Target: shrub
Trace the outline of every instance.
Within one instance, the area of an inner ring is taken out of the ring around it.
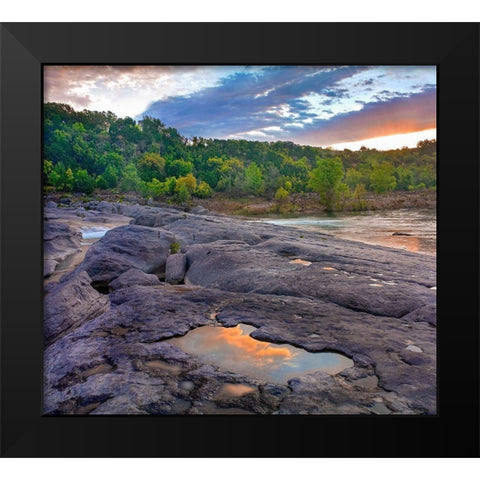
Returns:
[[[181,248],[181,244],[179,242],[175,241],[170,244],[170,254],[175,254],[179,252]]]

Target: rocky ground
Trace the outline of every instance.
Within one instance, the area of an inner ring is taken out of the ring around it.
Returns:
[[[199,206],[188,212],[177,209],[94,201],[62,207],[48,201],[44,210],[45,279],[44,319],[45,345],[45,387],[44,410],[45,414],[436,414],[436,267],[434,257],[343,240],[328,235],[215,215]],[[168,340],[205,325],[232,327],[240,323],[254,326],[253,338],[274,343],[288,343],[311,352],[331,351],[343,353],[353,360],[354,366],[334,375],[318,372],[296,377],[283,384],[268,384],[257,379],[222,370],[180,350]],[[104,224],[113,228],[91,246],[79,264],[52,281],[57,267],[82,250],[79,229],[86,224]],[[239,384],[236,396],[227,392]]]

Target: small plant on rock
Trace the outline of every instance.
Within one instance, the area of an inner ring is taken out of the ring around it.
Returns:
[[[179,242],[175,241],[171,243],[170,248],[170,254],[175,254],[179,252],[181,248],[181,244]]]

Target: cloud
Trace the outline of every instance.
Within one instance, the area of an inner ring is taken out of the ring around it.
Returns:
[[[436,69],[430,66],[176,66],[45,66],[45,100],[68,103],[77,109],[109,110],[120,116],[129,116],[140,119],[145,115],[155,116],[187,137],[200,136],[207,138],[243,138],[265,140],[285,140],[314,145],[326,145],[430,128],[435,125]]]
[[[436,90],[432,88],[424,92],[405,97],[400,97],[367,105],[360,111],[341,115],[327,121],[317,121],[311,124],[308,130],[295,136],[295,141],[302,144],[325,146],[339,143],[356,141],[376,137],[426,130],[436,127]]]
[[[265,67],[254,72],[244,71],[224,78],[219,85],[210,87],[193,95],[178,96],[160,100],[151,104],[143,114],[160,118],[164,123],[174,126],[187,136],[224,137],[242,132],[256,131],[277,124],[279,119],[298,122],[307,121],[316,116],[311,111],[311,103],[303,97],[319,90],[327,90],[330,97],[345,95],[345,91],[331,88],[335,83],[359,71],[366,67],[297,67]]]
[[[238,69],[238,67],[218,67],[214,69],[203,66],[106,66],[44,66],[44,97],[45,101],[68,103],[77,109],[89,108],[102,111],[110,110],[120,116],[136,116],[146,109],[153,99],[162,99],[172,96],[191,94],[210,86],[217,84],[219,79]]]

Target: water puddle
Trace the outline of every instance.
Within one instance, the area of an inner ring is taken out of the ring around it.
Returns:
[[[319,370],[333,375],[353,366],[353,361],[344,355],[328,352],[311,353],[287,344],[278,345],[256,340],[249,335],[257,328],[244,324],[239,324],[232,328],[204,326],[192,330],[182,337],[168,340],[184,351],[200,358],[203,362],[214,365],[224,370],[256,378],[267,382],[278,383],[286,383],[289,379]]]
[[[82,237],[85,240],[97,239],[101,238],[105,235],[107,231],[111,230],[111,228],[105,227],[85,227],[81,229]]]
[[[220,400],[226,400],[231,398],[238,397],[254,392],[256,390],[255,388],[245,384],[232,384],[228,383],[223,385],[215,395],[215,399]]]
[[[300,259],[296,259],[289,262],[291,264],[297,264],[305,266],[308,266],[312,264],[313,263],[305,260]]]

